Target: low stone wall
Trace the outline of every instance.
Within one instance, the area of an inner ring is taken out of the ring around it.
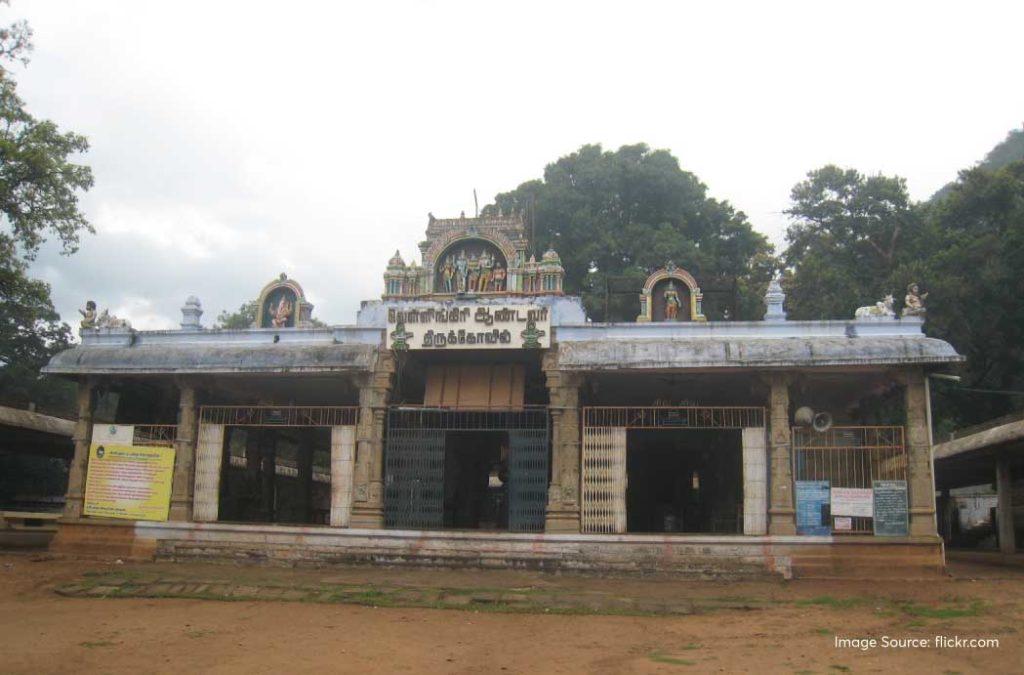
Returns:
[[[190,560],[287,565],[408,565],[453,568],[496,568],[636,574],[669,574],[700,578],[747,578],[771,576],[813,578],[916,577],[939,574],[943,569],[942,547],[939,538],[880,539],[869,537],[810,537],[786,536],[530,534],[353,529],[212,523],[175,523],[88,521],[62,523],[50,550],[79,555],[112,555],[136,559]]]

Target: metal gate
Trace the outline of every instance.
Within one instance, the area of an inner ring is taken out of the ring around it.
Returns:
[[[444,527],[445,467],[446,440],[449,432],[478,431],[503,431],[508,433],[509,444],[507,497],[508,501],[509,529],[513,531],[544,531],[550,456],[548,411],[544,406],[511,410],[459,410],[413,406],[389,408],[385,449],[385,523],[387,527],[417,529],[439,529]]]
[[[509,481],[508,485],[509,503],[509,527],[510,531],[539,532],[544,531],[549,473],[549,448],[547,427],[542,429],[523,429],[509,430]]]
[[[603,428],[585,428],[583,437],[581,482],[582,488],[581,521],[582,531],[586,533],[622,533],[626,531],[626,427],[607,427]]]
[[[444,485],[445,431],[433,429],[389,429],[385,459],[385,523],[387,527],[414,529],[436,529],[443,526],[444,504]]]
[[[902,426],[846,426],[831,428],[823,433],[808,427],[792,427],[794,481],[826,481],[830,488],[872,488],[874,480],[896,480],[907,481],[908,461]],[[872,533],[873,525],[871,518],[853,516],[848,529],[833,532],[857,534]]]

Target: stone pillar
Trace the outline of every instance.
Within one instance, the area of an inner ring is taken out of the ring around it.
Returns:
[[[771,448],[770,462],[771,472],[770,480],[771,498],[769,513],[769,535],[790,535],[796,533],[793,486],[791,436],[789,413],[789,375],[785,373],[772,373],[770,377],[770,404],[769,409]]]
[[[1010,458],[1004,454],[999,454],[996,459],[996,484],[997,496],[996,521],[1000,551],[1004,554],[1014,554],[1016,549],[1013,510],[1012,505],[1012,476]]]
[[[926,379],[923,371],[919,368],[907,373],[905,381],[906,437],[908,460],[908,485],[910,505],[910,535],[937,537],[931,439],[929,424],[929,405]]]
[[[580,533],[580,441],[581,437],[579,395],[582,375],[556,370],[557,353],[552,352],[544,357],[544,366],[549,394],[552,426],[551,469],[551,482],[549,488],[545,528],[546,532]]]
[[[77,401],[78,417],[73,436],[74,452],[69,472],[68,487],[63,516],[67,521],[81,518],[83,509],[84,495],[93,422],[93,409],[95,401],[94,384],[89,378],[78,382]]]
[[[178,420],[174,444],[175,457],[169,520],[174,521],[192,521],[192,514],[194,475],[194,466],[198,419],[198,412],[196,402],[196,389],[192,382],[183,380],[178,383],[179,393],[179,403]]]
[[[765,429],[761,427],[742,428],[743,516],[743,535],[764,535],[768,532],[767,517],[767,466]]]
[[[349,527],[351,522],[353,495],[354,463],[356,428],[352,426],[336,426],[331,428],[331,503],[329,524],[333,527]]]
[[[355,496],[352,509],[351,526],[355,528],[382,528],[384,524],[383,482],[384,464],[384,429],[387,409],[395,366],[394,356],[388,351],[381,351],[378,356],[373,372],[362,381],[359,393],[359,417],[356,434]]]

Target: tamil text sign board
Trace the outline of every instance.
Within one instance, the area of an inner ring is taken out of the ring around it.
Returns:
[[[134,426],[128,425],[95,425],[89,454],[83,515],[90,516],[143,520],[167,521],[174,465],[174,449],[165,447],[133,445]]]
[[[387,347],[394,350],[481,349],[541,349],[550,347],[551,330],[549,309],[543,306],[528,304],[481,305],[438,304],[430,307],[389,308],[387,319]]]
[[[831,516],[873,517],[872,488],[850,488],[832,487],[831,494]]]
[[[909,531],[907,482],[903,480],[877,480],[873,482],[874,492],[874,513],[873,524],[874,534],[880,536],[907,536]]]

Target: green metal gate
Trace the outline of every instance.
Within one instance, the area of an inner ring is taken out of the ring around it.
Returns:
[[[428,429],[389,429],[385,459],[385,523],[387,527],[406,529],[436,529],[443,526],[444,503],[444,480],[445,434],[444,430]]]
[[[523,429],[509,430],[509,527],[510,531],[539,532],[544,531],[549,475],[549,455],[548,428],[539,429]]]
[[[542,407],[507,410],[457,410],[411,406],[389,408],[385,449],[385,525],[390,528],[437,529],[444,527],[445,470],[445,447],[448,432],[477,431],[506,431],[509,439],[508,478],[508,528],[513,531],[544,531],[550,455],[548,410]]]

